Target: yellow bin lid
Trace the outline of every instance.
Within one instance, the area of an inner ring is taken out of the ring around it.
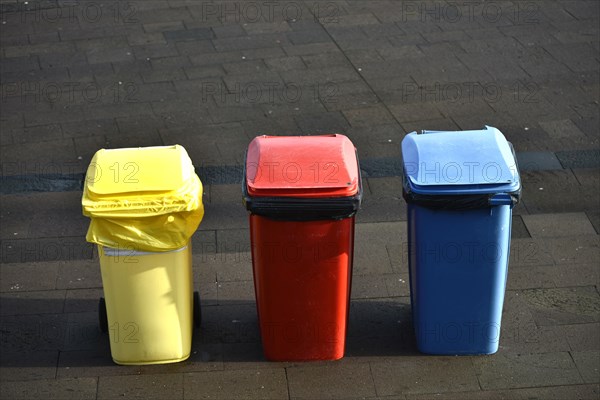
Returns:
[[[94,156],[87,171],[86,180],[86,187],[91,195],[103,196],[139,192],[165,192],[176,191],[186,186],[194,174],[194,169],[190,159],[184,148],[179,145],[139,148],[101,149]]]

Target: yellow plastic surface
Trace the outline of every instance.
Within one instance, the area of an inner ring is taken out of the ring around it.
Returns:
[[[87,172],[82,201],[83,214],[92,218],[86,238],[89,242],[112,248],[131,248],[141,251],[167,251],[180,248],[186,244],[199,225],[204,215],[202,200],[203,185],[195,172],[191,161],[182,145],[106,150],[99,150],[93,158]]]
[[[115,251],[98,246],[108,320],[111,354],[115,363],[126,365],[159,364],[183,361],[190,356],[193,325],[193,283],[191,261],[191,241],[185,248],[169,252],[155,253],[143,253],[124,250]]]

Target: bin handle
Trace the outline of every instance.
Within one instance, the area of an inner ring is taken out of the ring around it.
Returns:
[[[512,206],[515,205],[515,197],[507,193],[499,193],[494,195],[489,198],[489,205],[492,206],[508,205]]]

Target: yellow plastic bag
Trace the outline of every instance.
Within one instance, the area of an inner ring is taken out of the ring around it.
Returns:
[[[83,215],[92,218],[86,237],[87,241],[112,248],[126,248],[139,251],[169,251],[185,246],[199,225],[204,215],[202,200],[203,188],[186,151],[181,145],[169,146],[107,150],[103,149],[98,151],[93,158],[87,171],[82,200]]]

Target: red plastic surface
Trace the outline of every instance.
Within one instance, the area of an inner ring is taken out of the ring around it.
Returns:
[[[344,354],[351,284],[354,238],[354,217],[336,221],[330,220],[304,222],[278,221],[251,214],[250,219],[254,279],[258,314],[265,357],[270,360],[281,361],[332,360],[342,358]]]
[[[246,179],[249,195],[255,196],[269,197],[273,196],[314,198],[331,197],[345,197],[352,196],[359,191],[359,174],[355,148],[351,141],[344,135],[335,134],[319,136],[258,136],[249,145],[246,162]]]

